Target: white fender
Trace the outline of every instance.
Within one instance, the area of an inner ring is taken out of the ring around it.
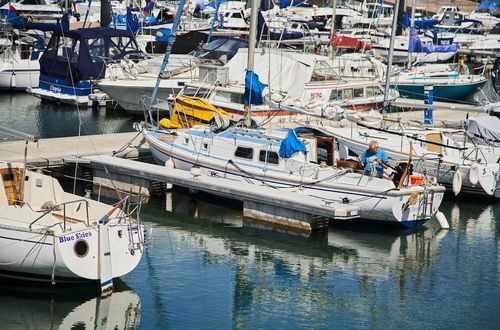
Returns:
[[[452,187],[453,192],[455,195],[456,196],[460,193],[462,185],[462,176],[458,169],[454,174],[453,178]]]
[[[471,184],[475,186],[479,181],[479,174],[480,168],[478,164],[477,163],[473,163],[470,167],[469,174],[469,180]]]
[[[13,71],[11,74],[10,87],[15,88],[16,88],[16,73]]]
[[[438,211],[435,215],[441,227],[441,229],[449,229],[450,227],[448,222],[445,216],[442,212]]]

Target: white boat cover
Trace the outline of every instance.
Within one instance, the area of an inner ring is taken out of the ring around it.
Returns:
[[[480,142],[482,139],[482,144],[491,144],[496,147],[500,147],[500,118],[493,116],[480,116],[475,118],[469,118],[467,128],[469,134],[475,141]]]
[[[296,96],[302,96],[305,84],[310,80],[312,74],[314,63],[314,56],[307,57],[276,50],[272,49],[259,49],[255,51],[254,68],[254,72],[257,73],[261,82],[267,84],[274,91],[284,92]],[[240,84],[244,85],[245,73],[247,65],[248,49],[244,48],[240,48],[238,52],[226,65],[229,69],[229,76],[232,83]]]

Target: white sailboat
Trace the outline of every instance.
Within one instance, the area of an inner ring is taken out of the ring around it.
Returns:
[[[143,228],[140,222],[131,217],[124,204],[133,211],[132,207],[126,198],[113,206],[65,192],[57,180],[40,172],[27,170],[23,164],[0,162],[0,276],[27,280],[77,283],[84,281],[99,281],[103,292],[112,289],[113,284],[112,279],[127,274],[137,266],[143,253]],[[33,140],[33,138],[11,130],[2,128],[2,133]]]

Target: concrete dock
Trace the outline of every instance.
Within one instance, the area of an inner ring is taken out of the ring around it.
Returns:
[[[68,137],[41,139],[36,143],[27,143],[27,164],[31,166],[51,166],[64,164],[64,159],[73,159],[80,156],[90,155],[107,154],[111,155],[127,144],[135,137],[138,137],[124,151],[120,152],[120,157],[131,158],[137,158],[142,152],[149,153],[149,148],[145,140],[135,132],[122,133]],[[0,161],[21,162],[24,160],[25,141],[9,141],[0,143]]]
[[[293,228],[299,231],[307,232],[327,228],[329,220],[345,220],[358,218],[360,213],[359,207],[354,205],[337,203],[306,195],[298,191],[293,191],[289,189],[278,189],[267,186],[242,182],[216,176],[209,176],[177,169],[110,156],[100,155],[82,157],[82,160],[89,162],[90,167],[101,172],[94,172],[94,176],[106,176],[108,180],[116,182],[127,182],[131,184],[136,184],[138,180],[145,179],[168,183],[208,193],[243,202],[243,216],[256,219],[285,228]]]

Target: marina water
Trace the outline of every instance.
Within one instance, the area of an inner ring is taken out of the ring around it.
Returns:
[[[323,235],[308,237],[271,231],[243,220],[240,205],[201,194],[191,194],[179,189],[161,199],[150,199],[143,208],[142,219],[146,228],[146,252],[139,266],[132,272],[117,282],[116,292],[109,298],[100,298],[94,286],[44,287],[2,281],[0,288],[0,323],[4,329],[51,328],[93,328],[188,329],[267,328],[280,329],[319,328],[354,329],[377,328],[402,328],[497,329],[500,322],[500,257],[500,203],[491,200],[457,199],[448,197],[440,208],[452,226],[450,231],[440,231],[435,218],[413,232],[357,225],[334,225]],[[80,115],[72,108],[40,103],[37,99],[25,94],[1,94],[0,99],[0,125],[47,137],[78,135],[80,119],[83,134],[93,134],[132,131],[132,123],[141,118],[132,118],[113,110],[81,110]]]

